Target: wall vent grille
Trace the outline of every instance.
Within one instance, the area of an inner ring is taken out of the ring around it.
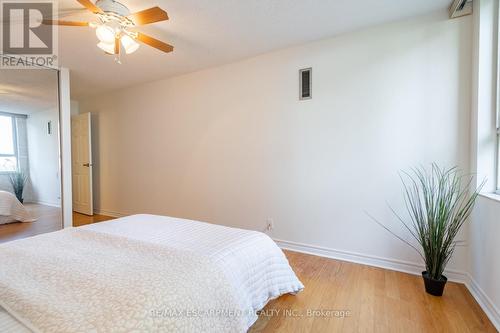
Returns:
[[[454,0],[451,6],[450,7],[449,12],[450,18],[455,18],[463,16],[472,14],[472,0]]]
[[[312,97],[312,68],[307,68],[299,70],[300,90],[300,94],[299,99],[302,100],[311,99]]]

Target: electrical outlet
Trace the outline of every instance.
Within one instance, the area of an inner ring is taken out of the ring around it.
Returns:
[[[269,218],[265,221],[267,221],[267,228],[266,226],[267,231],[270,231],[274,229],[274,222],[272,218]]]

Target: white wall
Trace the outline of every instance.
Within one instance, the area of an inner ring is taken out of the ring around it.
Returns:
[[[471,263],[470,272],[472,280],[471,283],[475,291],[485,310],[498,329],[500,329],[500,266],[499,262],[500,254],[500,197],[497,200],[481,197],[474,212],[470,234],[471,242]]]
[[[13,193],[12,187],[9,180],[8,175],[2,174],[0,174],[0,191],[7,191]]]
[[[74,100],[70,100],[70,116],[77,115],[80,113],[79,106],[79,102]]]
[[[277,239],[387,259],[421,264],[418,256],[370,220],[364,210],[396,228],[397,224],[386,206],[387,200],[399,211],[403,210],[398,171],[435,161],[445,166],[457,165],[469,172],[469,139],[471,52],[471,17],[449,20],[445,11],[407,21],[386,25],[259,56],[244,61],[140,86],[80,101],[80,112],[94,112],[95,205],[100,212],[128,214],[144,212],[177,216],[263,231],[268,217],[274,219],[275,229],[271,235]],[[298,69],[313,67],[313,100],[298,101]],[[466,269],[465,250],[460,249],[450,268],[461,271]]]
[[[59,138],[58,134],[59,114],[58,108],[44,111],[34,112],[27,118],[28,147],[30,167],[30,189],[29,201],[48,205],[57,206],[61,205],[61,185],[59,166]],[[52,121],[52,134],[49,135],[47,131],[47,122]]]
[[[478,174],[478,182],[488,180],[483,191],[490,194],[496,187],[495,181],[496,127],[495,117],[497,108],[496,99],[491,96],[496,96],[497,86],[497,33],[498,1],[492,0],[475,0],[474,4],[473,63],[474,63],[472,79],[473,85],[472,104],[471,145],[472,171]],[[478,203],[472,217],[470,228],[470,254],[469,271],[471,279],[470,288],[496,327],[500,330],[500,232],[500,196],[491,195],[479,197]]]

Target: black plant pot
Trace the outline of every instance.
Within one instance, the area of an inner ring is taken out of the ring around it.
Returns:
[[[447,280],[446,276],[442,275],[440,280],[436,280],[431,278],[427,272],[428,271],[425,271],[421,273],[424,281],[425,287],[426,292],[434,296],[442,296]]]

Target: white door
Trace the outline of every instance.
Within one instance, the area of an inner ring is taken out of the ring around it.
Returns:
[[[92,171],[91,129],[91,113],[72,116],[71,122],[72,144],[72,161],[73,211],[88,215],[93,215]]]

